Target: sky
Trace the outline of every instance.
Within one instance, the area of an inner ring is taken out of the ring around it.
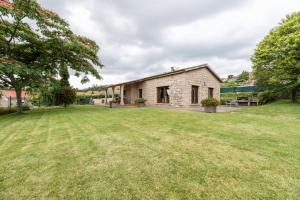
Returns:
[[[104,66],[99,72],[104,79],[98,80],[90,76],[91,81],[87,84],[82,85],[79,78],[71,75],[70,82],[75,88],[86,88],[93,85],[106,85],[135,79],[170,71],[170,67],[183,68],[206,63],[221,77],[225,77],[230,74],[237,74],[243,71],[251,71],[251,63],[250,59],[256,46],[273,27],[277,26],[286,15],[296,11],[300,11],[300,0],[83,0],[39,0],[42,6],[56,12],[69,23],[73,32],[93,39],[100,46],[99,57]]]

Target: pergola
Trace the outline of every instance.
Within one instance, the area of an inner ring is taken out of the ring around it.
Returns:
[[[120,105],[125,105],[124,100],[124,85],[122,84],[117,84],[115,85],[110,85],[103,88],[103,89],[105,92],[105,104],[108,104],[108,91],[111,87],[112,91],[112,99],[114,102],[115,98],[115,90],[118,86],[120,89]]]

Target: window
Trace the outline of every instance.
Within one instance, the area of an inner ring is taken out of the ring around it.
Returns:
[[[214,88],[208,88],[208,96],[209,98],[213,98],[214,94],[213,96],[214,92]]]
[[[191,97],[191,103],[194,104],[198,104],[198,92],[199,86],[192,86]]]
[[[163,87],[158,87],[157,90],[157,103],[169,103],[169,87],[167,86]]]
[[[141,89],[139,89],[139,98],[143,98],[143,90]]]

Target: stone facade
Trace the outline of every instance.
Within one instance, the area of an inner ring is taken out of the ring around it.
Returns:
[[[213,88],[213,97],[220,100],[220,89],[221,81],[209,68],[205,67],[200,68],[186,71],[182,73],[176,73],[165,76],[153,78],[134,83],[120,85],[120,87],[124,87],[124,104],[134,104],[136,99],[139,98],[139,90],[142,89],[142,96],[146,101],[146,105],[166,105],[166,103],[157,103],[157,87],[169,87],[169,102],[167,105],[180,107],[201,106],[201,100],[208,98],[209,88]],[[192,104],[192,86],[198,86],[198,104]]]
[[[208,88],[214,88],[214,98],[220,99],[220,83],[206,68],[176,75],[146,81],[138,87],[143,90],[143,97],[147,100],[146,104],[151,105],[157,105],[157,87],[165,86],[169,86],[170,90],[170,106],[195,106],[191,102],[191,96],[192,86],[199,86],[198,95],[199,98],[198,101],[200,105],[201,100],[208,97]]]

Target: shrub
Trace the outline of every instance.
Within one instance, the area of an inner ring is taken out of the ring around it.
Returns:
[[[91,97],[81,96],[77,96],[76,99],[76,104],[85,105],[86,104],[90,104],[92,100],[92,98]]]
[[[276,93],[269,91],[263,91],[265,92],[261,92],[258,96],[258,97],[260,104],[266,104],[276,100],[276,95],[277,97]]]
[[[138,104],[143,104],[147,101],[146,100],[142,98],[139,98],[135,100],[135,103]]]
[[[229,102],[233,101],[233,99],[229,99],[223,98],[220,100],[220,104],[222,105],[226,105],[226,103],[231,103]]]
[[[76,98],[76,93],[74,89],[68,86],[64,86],[66,87],[59,88],[59,90],[55,91],[55,101],[56,105],[64,105],[64,107],[65,107],[70,104],[73,104],[75,102]]]
[[[202,99],[201,104],[204,106],[216,106],[220,105],[220,102],[216,99],[212,98],[208,98],[203,100]]]

